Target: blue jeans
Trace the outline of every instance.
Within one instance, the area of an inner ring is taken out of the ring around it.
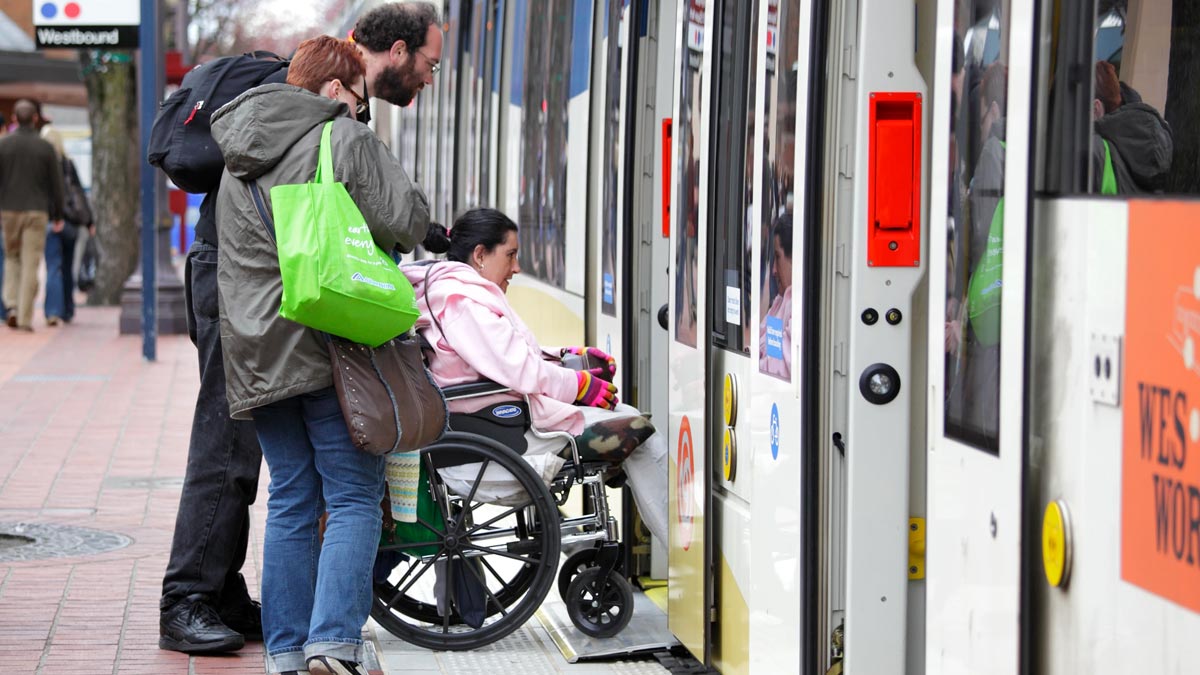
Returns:
[[[263,549],[262,602],[263,631],[270,673],[306,669],[306,659],[321,654],[359,663],[363,660],[361,630],[368,617],[372,600],[372,570],[381,531],[381,502],[384,492],[384,458],[365,453],[353,446],[333,387],[259,407],[253,411],[257,433],[270,474],[268,510]],[[318,521],[324,510],[329,513],[322,545],[318,535]]]
[[[73,319],[75,310],[73,262],[77,233],[73,225],[65,225],[62,232],[54,234],[48,225],[44,256],[46,261],[46,289],[44,303],[44,310],[46,318],[57,317],[69,322]]]

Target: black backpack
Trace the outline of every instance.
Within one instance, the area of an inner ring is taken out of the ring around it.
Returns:
[[[224,166],[224,160],[211,134],[210,119],[213,112],[246,91],[257,86],[288,66],[288,61],[270,52],[256,52],[237,56],[222,57],[195,67],[184,76],[180,88],[164,101],[152,127],[147,159],[150,164],[161,169],[177,187],[191,193],[209,193],[218,187]]]

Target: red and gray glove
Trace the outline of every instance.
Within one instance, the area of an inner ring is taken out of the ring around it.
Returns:
[[[578,386],[576,404],[586,406],[612,410],[618,404],[617,389],[615,385],[600,378],[587,371],[577,371]]]
[[[614,357],[595,347],[564,347],[559,355],[574,354],[594,362],[604,364],[586,370],[592,375],[611,382],[615,374],[616,368],[616,362]]]

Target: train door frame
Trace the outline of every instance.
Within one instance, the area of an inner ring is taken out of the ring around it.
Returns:
[[[711,54],[711,81],[707,103],[711,121],[706,139],[711,151],[701,170],[709,176],[708,217],[702,230],[706,239],[705,292],[706,320],[698,334],[705,342],[705,445],[708,455],[708,558],[712,616],[710,659],[715,669],[732,673],[749,672],[751,580],[755,498],[754,466],[757,456],[751,444],[758,363],[751,356],[754,340],[753,302],[758,275],[753,263],[754,242],[762,208],[761,163],[760,68],[765,57],[759,22],[767,13],[767,3],[736,0],[710,0],[711,16],[707,24],[714,43]]]
[[[829,9],[830,90],[826,106],[823,222],[820,348],[822,396],[817,450],[821,464],[821,609],[816,619],[827,655],[820,663],[833,667],[839,655],[845,672],[894,673],[923,671],[923,648],[909,647],[923,622],[923,585],[910,571],[910,521],[922,505],[923,482],[913,473],[924,454],[924,416],[924,359],[926,334],[925,271],[929,266],[921,224],[928,222],[928,116],[924,111],[929,90],[918,60],[919,14],[915,5],[881,0],[833,2]],[[838,654],[834,633],[840,634],[845,653]]]
[[[662,147],[658,141],[660,120],[671,115],[670,76],[674,66],[673,41],[672,31],[676,0],[633,0],[629,5],[628,29],[622,37],[625,41],[622,57],[622,120],[619,126],[624,161],[616,176],[621,185],[616,191],[620,215],[618,231],[619,269],[615,314],[619,324],[619,362],[626,365],[618,374],[625,399],[643,411],[665,418],[667,381],[660,371],[669,336],[657,321],[657,309],[666,303],[669,250],[660,228]],[[667,578],[666,543],[651,539],[648,565],[635,565],[632,547],[626,549],[630,568],[660,579]],[[603,306],[604,278],[598,282],[600,303],[592,302],[601,327],[605,322]],[[633,520],[627,517],[624,530],[632,543]],[[632,513],[632,498],[625,493],[625,514]],[[636,559],[643,561],[647,558],[640,552]],[[604,143],[605,152],[611,151],[610,144]],[[608,7],[620,4],[614,0]]]
[[[1003,267],[999,355],[998,434],[995,453],[952,436],[946,426],[946,354],[944,340],[929,340],[928,428],[929,432],[927,565],[929,569],[926,646],[929,672],[1018,673],[1022,663],[1021,610],[1024,580],[1022,570],[1024,478],[1027,434],[1025,409],[1026,315],[1029,243],[1027,236],[1032,210],[1031,126],[1036,75],[1034,41],[1036,18],[1032,3],[1008,3],[1007,123],[1003,186]],[[950,112],[952,56],[947,47],[955,44],[955,2],[939,4],[932,158],[931,204],[940,209],[949,203]],[[946,275],[930,274],[929,335],[944,336],[948,319]],[[932,270],[946,270],[948,234],[939,213],[932,218],[929,259]]]
[[[675,51],[679,59],[672,82],[675,111],[673,122],[674,188],[670,242],[673,289],[668,292],[669,326],[668,360],[670,372],[668,439],[668,506],[670,529],[668,560],[668,628],[695,657],[710,666],[712,588],[710,569],[709,478],[706,425],[706,374],[708,336],[699,328],[707,325],[706,284],[698,283],[699,261],[707,259],[707,237],[699,236],[706,226],[708,202],[691,196],[708,194],[708,175],[700,167],[707,166],[710,115],[705,114],[711,83],[712,44],[708,5],[702,0],[680,0],[676,18],[677,38]]]

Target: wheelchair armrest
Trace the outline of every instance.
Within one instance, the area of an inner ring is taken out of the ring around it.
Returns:
[[[443,395],[447,401],[478,397],[492,394],[508,392],[510,388],[489,380],[481,380],[483,381],[453,385],[442,388]]]

